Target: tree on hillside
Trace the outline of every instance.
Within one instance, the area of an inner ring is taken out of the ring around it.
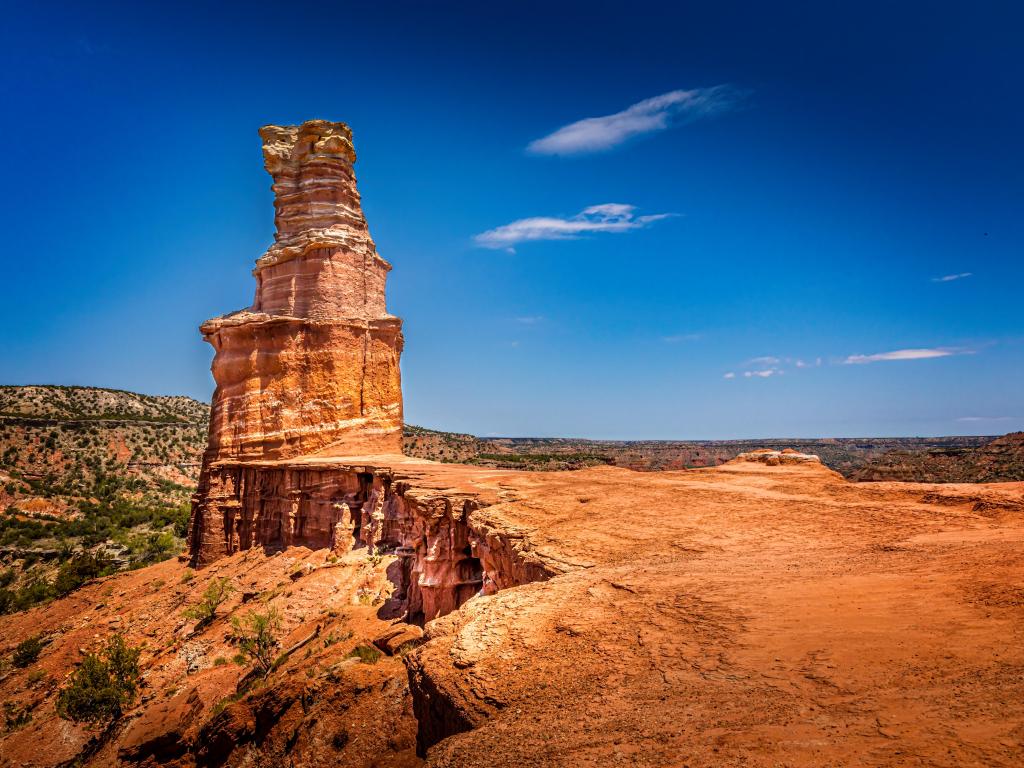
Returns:
[[[232,617],[232,626],[234,630],[234,637],[241,651],[255,663],[265,676],[269,674],[273,667],[273,653],[279,644],[274,634],[280,629],[281,622],[279,613],[273,607],[269,607],[265,613],[251,612],[243,619]]]
[[[56,704],[57,713],[62,719],[95,725],[118,720],[126,709],[134,702],[140,677],[138,661],[142,648],[128,646],[121,634],[115,634],[101,652],[87,654],[66,685],[58,694]]]
[[[215,617],[217,608],[232,595],[236,589],[228,577],[212,578],[203,595],[201,601],[183,612],[183,616],[197,621],[200,627],[212,621]]]

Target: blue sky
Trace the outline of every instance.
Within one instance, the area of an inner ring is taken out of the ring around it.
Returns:
[[[1006,4],[778,4],[757,11],[745,3],[633,3],[325,3],[290,8],[277,3],[27,3],[7,10],[0,42],[5,183],[0,191],[6,288],[2,307],[0,377],[4,383],[89,384],[210,399],[209,350],[196,331],[201,320],[246,306],[252,299],[251,265],[273,239],[271,198],[256,128],[317,117],[345,121],[354,128],[364,208],[380,253],[392,263],[388,308],[405,319],[404,387],[408,422],[480,434],[638,438],[994,434],[1024,428],[1024,215],[1022,11]]]

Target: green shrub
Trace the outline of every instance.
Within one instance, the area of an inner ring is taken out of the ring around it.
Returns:
[[[108,572],[110,564],[103,558],[88,552],[83,552],[75,555],[71,559],[60,566],[54,584],[54,592],[59,596],[64,596],[77,589],[89,581]]]
[[[362,663],[369,664],[376,664],[383,655],[379,649],[371,645],[362,644],[357,646],[347,654],[347,657],[354,658],[358,658]]]
[[[28,709],[18,703],[8,701],[3,704],[4,721],[5,731],[10,732],[16,730],[31,721],[32,715]]]
[[[232,617],[232,626],[234,630],[234,637],[242,653],[260,669],[266,677],[273,668],[273,653],[279,644],[274,634],[280,629],[280,617],[276,609],[270,606],[265,613],[251,612],[243,619]]]
[[[18,668],[24,668],[35,662],[38,658],[44,646],[44,644],[40,635],[35,635],[19,643],[13,654],[12,661],[13,665]]]
[[[202,626],[210,622],[215,618],[217,608],[236,590],[228,577],[213,578],[202,595],[201,601],[183,612],[183,617],[195,620]]]
[[[101,653],[89,653],[75,670],[66,686],[58,693],[56,704],[57,713],[61,718],[75,722],[97,724],[118,720],[135,699],[140,677],[138,662],[141,649],[128,646],[121,635],[117,634],[110,639]]]

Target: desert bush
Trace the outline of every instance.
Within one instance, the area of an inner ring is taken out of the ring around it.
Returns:
[[[362,644],[357,646],[346,655],[351,658],[358,658],[362,663],[369,664],[374,664],[378,662],[383,654],[379,649],[374,646],[365,644]]]
[[[15,702],[8,701],[3,704],[4,723],[5,731],[10,732],[16,730],[31,721],[32,715],[30,711],[22,705]]]
[[[234,637],[242,653],[255,664],[267,676],[273,668],[273,653],[279,644],[274,634],[280,629],[280,616],[274,607],[269,607],[265,613],[251,612],[242,619],[232,616],[232,624],[234,631]]]
[[[71,559],[60,566],[54,582],[54,592],[59,596],[64,596],[77,589],[89,581],[108,572],[110,567],[109,562],[98,556],[87,552],[75,554]]]
[[[235,588],[228,577],[213,578],[202,595],[201,601],[183,612],[183,617],[196,620],[200,625],[205,625],[215,619],[216,609],[234,593]]]
[[[61,718],[75,722],[97,724],[119,720],[125,709],[134,702],[140,676],[138,662],[141,648],[128,646],[121,634],[112,637],[100,653],[88,653],[75,671],[66,685],[58,694],[56,704],[57,713]]]
[[[35,662],[38,658],[44,646],[44,644],[40,635],[35,635],[19,643],[14,652],[12,658],[13,665],[18,668],[24,668]]]

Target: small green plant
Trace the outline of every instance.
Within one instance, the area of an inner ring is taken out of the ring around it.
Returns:
[[[215,716],[223,712],[226,708],[240,699],[242,695],[235,693],[224,698],[217,702],[211,710],[211,717]]]
[[[222,657],[216,657],[213,662],[213,666],[216,667],[224,666],[228,663],[227,659],[221,656]]]
[[[41,669],[32,669],[27,676],[27,681],[29,685],[34,686],[46,679],[47,679],[47,675],[45,671]]]
[[[232,623],[235,639],[241,651],[250,660],[267,676],[272,671],[274,663],[273,653],[279,643],[274,634],[280,629],[281,619],[275,608],[269,606],[264,613],[254,611],[247,614],[244,618],[232,617]]]
[[[3,703],[4,722],[5,730],[8,732],[14,731],[30,722],[32,718],[31,712],[23,706],[15,702],[8,701]]]
[[[248,662],[248,658],[243,652],[237,652],[232,658],[232,662],[239,666],[245,666]]]
[[[200,626],[207,624],[215,618],[217,608],[236,590],[228,577],[213,578],[203,594],[201,602],[185,610],[182,615],[186,618],[196,620]]]
[[[195,576],[195,570],[187,569],[183,575],[181,579],[181,584],[187,584],[194,580]]]
[[[379,661],[383,654],[379,649],[374,646],[365,644],[360,644],[346,655],[350,658],[358,658],[362,663],[369,664],[375,664]]]
[[[40,635],[35,635],[19,643],[13,654],[12,661],[13,665],[18,668],[24,668],[34,663],[38,658],[44,646],[44,644]]]
[[[121,634],[112,637],[100,653],[89,653],[75,670],[66,686],[58,693],[56,704],[57,714],[63,719],[81,723],[99,724],[119,720],[125,709],[134,702],[140,677],[138,662],[141,648],[128,646]]]
[[[371,567],[375,568],[380,565],[383,560],[384,554],[383,549],[376,547],[369,547],[367,553],[367,561]]]

